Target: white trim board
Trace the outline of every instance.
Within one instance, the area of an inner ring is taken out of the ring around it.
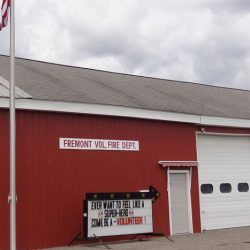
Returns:
[[[235,119],[231,118],[211,117],[206,116],[161,111],[127,107],[109,105],[99,104],[94,104],[78,103],[70,102],[54,101],[42,100],[26,99],[16,98],[16,109],[44,111],[73,113],[84,114],[102,115],[109,116],[124,117],[146,119],[167,121],[188,123],[201,125],[220,126],[231,127],[246,128],[250,128],[250,119]],[[9,98],[0,98],[0,108],[9,108]]]

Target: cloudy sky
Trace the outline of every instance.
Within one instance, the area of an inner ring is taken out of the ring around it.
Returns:
[[[16,0],[16,56],[51,62],[132,74],[136,74],[161,78],[187,81],[245,89],[250,89],[250,0],[98,0],[44,0],[40,1],[30,0]],[[8,54],[8,46],[9,27],[0,32],[0,54]]]

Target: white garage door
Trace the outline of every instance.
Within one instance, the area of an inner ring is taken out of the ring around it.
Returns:
[[[244,226],[250,226],[250,192],[249,188],[250,182],[250,137],[209,135],[197,135],[197,154],[199,165],[200,202],[201,206],[201,219],[202,229],[204,230]]]

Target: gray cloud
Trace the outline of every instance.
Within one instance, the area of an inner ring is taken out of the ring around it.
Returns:
[[[146,0],[77,0],[67,1],[45,0],[39,2],[39,8],[34,0],[17,0],[16,37],[17,48],[16,52],[18,56],[60,63],[127,73],[138,74],[163,78],[197,82],[249,89],[248,76],[250,72],[250,35],[248,28],[250,21],[250,2],[246,0],[188,0],[184,1]],[[8,44],[7,40],[8,30],[0,33],[1,53],[8,53]]]

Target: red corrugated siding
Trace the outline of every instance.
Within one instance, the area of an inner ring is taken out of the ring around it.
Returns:
[[[9,150],[8,132],[8,130],[9,132],[7,120],[8,122],[8,117],[7,112],[0,111],[0,166],[0,222],[1,220],[0,227],[0,249],[6,250],[9,249],[8,241],[9,239],[9,209],[8,205],[9,183],[9,172],[8,168],[9,162]]]
[[[23,250],[68,244],[82,229],[82,203],[86,192],[108,192],[135,191],[152,185],[161,192],[161,197],[154,205],[154,231],[169,234],[168,206],[166,189],[167,183],[165,171],[158,164],[158,160],[196,160],[196,141],[195,136],[196,126],[186,124],[134,119],[90,116],[72,114],[18,111],[17,118],[17,192],[18,196],[17,213],[17,238],[18,250]],[[8,249],[8,206],[7,202],[8,190],[8,111],[0,111],[1,122],[0,139],[1,156],[0,161],[0,185],[1,189],[0,204],[1,221],[0,226],[0,250]],[[65,137],[136,140],[140,140],[140,152],[58,150],[58,144],[59,137]],[[194,229],[195,233],[200,231],[198,186],[198,176],[196,167],[193,172],[192,185],[192,194]]]

